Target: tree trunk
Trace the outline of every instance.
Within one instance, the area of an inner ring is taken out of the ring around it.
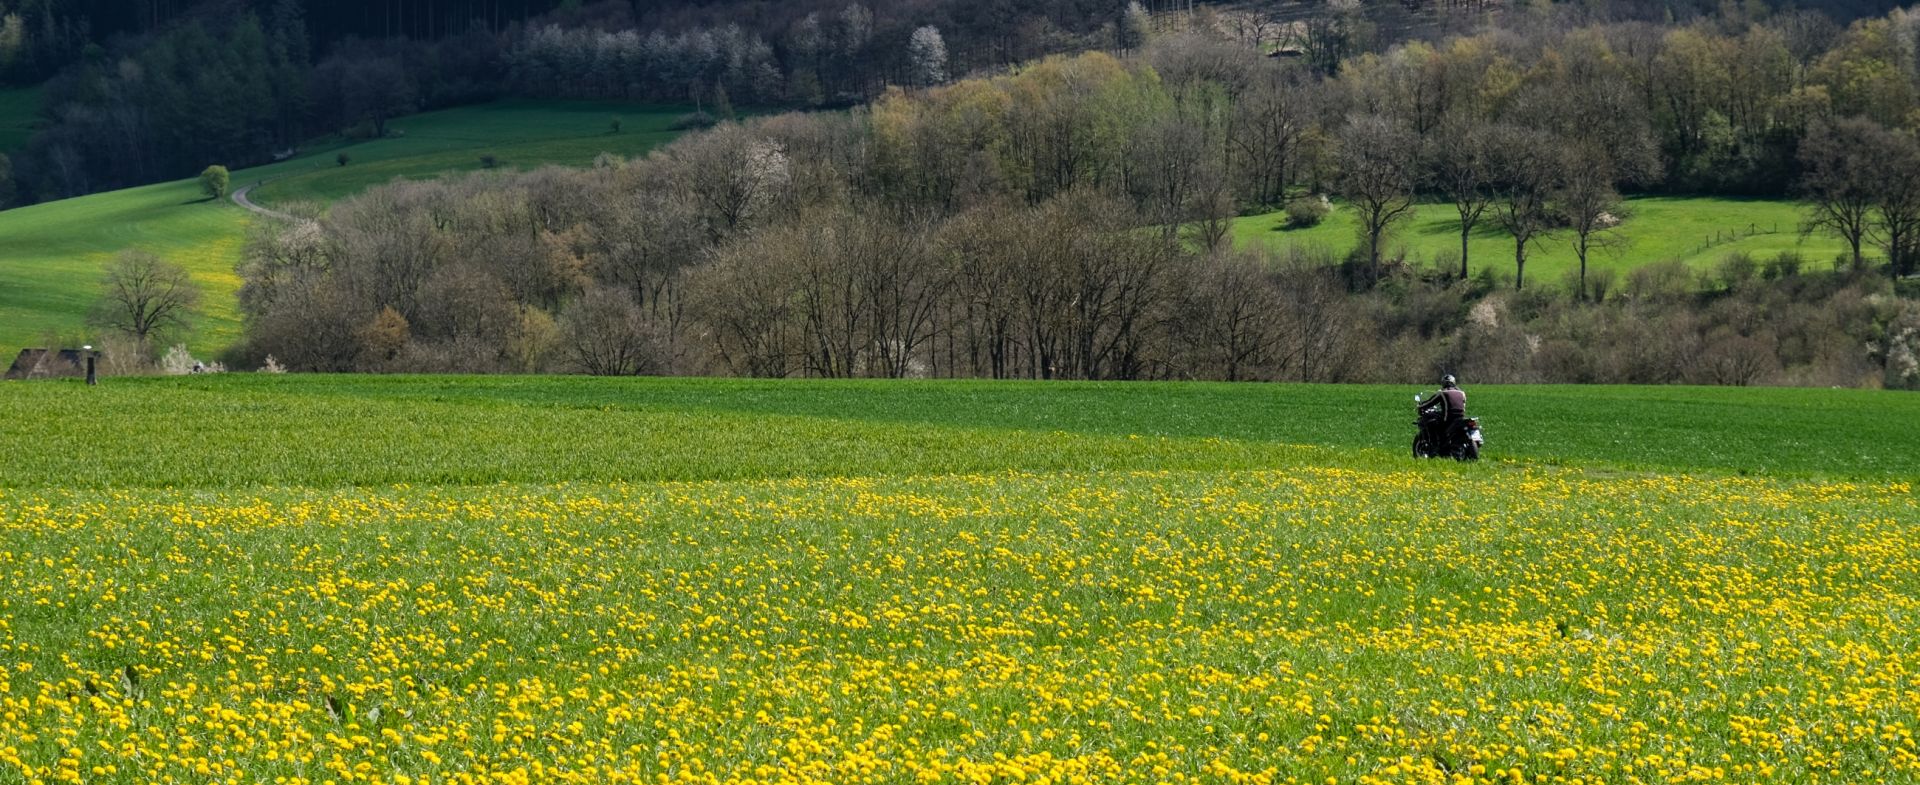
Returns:
[[[1461,242],[1462,251],[1461,256],[1460,279],[1464,281],[1469,277],[1468,254],[1471,225],[1462,217]]]
[[[1526,260],[1525,248],[1527,240],[1516,238],[1516,249],[1515,253],[1516,269],[1516,291],[1524,287],[1524,268]]]
[[[1579,264],[1579,276],[1577,298],[1579,302],[1587,302],[1587,274],[1588,248],[1584,236],[1577,244],[1577,253]]]

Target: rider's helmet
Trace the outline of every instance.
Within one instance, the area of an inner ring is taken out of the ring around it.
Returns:
[[[1441,382],[1443,388],[1454,388],[1457,384],[1456,378],[1451,374],[1443,375]]]

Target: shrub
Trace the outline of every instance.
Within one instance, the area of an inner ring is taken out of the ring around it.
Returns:
[[[1604,302],[1609,294],[1613,291],[1617,276],[1617,272],[1611,268],[1600,268],[1589,271],[1587,283],[1591,300],[1595,302]]]
[[[491,169],[496,168],[498,164],[498,160],[496,156],[492,154],[484,154],[479,157],[479,161],[482,168],[487,169]]]
[[[160,363],[161,370],[167,375],[182,375],[206,373],[225,373],[226,367],[218,362],[209,364],[203,363],[192,356],[184,344],[174,344],[163,356]]]
[[[346,167],[351,160],[351,156],[345,152],[340,152],[335,158],[337,165],[341,167]]]
[[[1760,267],[1751,256],[1742,252],[1736,252],[1727,255],[1716,265],[1715,276],[1720,284],[1730,291],[1752,281]]]
[[[1803,258],[1797,252],[1785,251],[1766,262],[1762,272],[1764,278],[1771,280],[1795,277],[1799,275],[1804,263]]]
[[[203,192],[207,194],[210,199],[219,199],[225,196],[230,182],[230,173],[226,167],[219,165],[210,165],[200,174],[199,179]]]
[[[696,111],[677,117],[670,126],[670,130],[683,131],[710,128],[718,123],[714,116],[704,111]]]
[[[1686,264],[1677,260],[1667,260],[1644,265],[1634,269],[1628,274],[1624,291],[1627,296],[1637,300],[1646,300],[1685,295],[1692,281],[1691,271]]]
[[[1331,213],[1331,205],[1325,196],[1308,196],[1293,200],[1287,204],[1285,211],[1287,218],[1287,227],[1295,229],[1312,227],[1322,222]]]

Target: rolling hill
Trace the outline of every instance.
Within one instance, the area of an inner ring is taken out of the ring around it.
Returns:
[[[49,342],[83,343],[86,313],[97,292],[99,272],[114,254],[129,247],[149,250],[188,268],[206,291],[202,320],[189,346],[201,353],[218,352],[239,335],[233,295],[240,283],[234,272],[252,215],[226,200],[211,201],[188,179],[0,211],[0,356],[9,357],[21,347]],[[481,168],[481,155],[493,155],[500,167],[529,168],[545,164],[586,165],[602,152],[638,156],[676,135],[668,128],[684,109],[605,102],[559,101],[505,101],[427,113],[394,120],[390,138],[367,141],[318,139],[288,161],[233,172],[233,188],[264,182],[251,197],[266,206],[297,201],[329,202],[396,178],[420,178]],[[620,134],[610,131],[615,116],[623,121]],[[341,152],[351,159],[345,167],[336,162]]]

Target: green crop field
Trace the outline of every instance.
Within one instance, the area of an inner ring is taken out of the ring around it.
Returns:
[[[50,447],[32,461],[0,463],[0,485],[92,487],[612,481],[666,481],[1009,470],[1252,469],[1296,453],[1398,457],[1411,437],[1411,387],[1180,383],[1095,383],[815,381],[344,376],[230,374],[186,379],[127,378],[74,397],[60,384],[12,384],[0,404],[1,439]],[[1604,465],[1615,469],[1868,477],[1920,476],[1920,396],[1885,391],[1674,387],[1476,386],[1472,398],[1499,456],[1534,464]]]
[[[7,154],[23,148],[35,127],[40,105],[40,90],[36,88],[0,88],[0,154]]]
[[[234,272],[252,215],[227,201],[208,202],[191,179],[0,211],[0,355],[10,358],[20,347],[40,345],[52,337],[69,344],[85,334],[85,313],[96,296],[100,274],[114,254],[129,247],[149,250],[188,268],[206,291],[204,317],[189,346],[203,353],[217,352],[239,337],[234,295],[240,282]],[[391,123],[398,137],[350,144],[322,139],[289,161],[234,172],[233,188],[266,181],[252,196],[260,204],[297,200],[328,202],[397,177],[417,178],[480,168],[480,154],[493,154],[501,167],[529,167],[544,164],[585,165],[602,151],[637,156],[674,135],[665,128],[684,110],[610,103],[509,101],[398,118]],[[0,117],[8,100],[26,92],[0,93]],[[347,167],[338,167],[334,157],[344,151],[352,159]],[[610,133],[611,117],[622,117],[622,133]]]
[[[1372,783],[1911,782],[1920,775],[1912,729],[1920,722],[1920,497],[1920,396],[1857,391],[1475,386],[1492,458],[1478,464],[1418,463],[1400,454],[1410,429],[1406,388],[1331,386],[248,376],[4,383],[0,414],[0,782],[885,783],[910,782]]]
[[[1590,252],[1589,270],[1621,272],[1652,262],[1676,260],[1705,271],[1733,253],[1745,253],[1762,262],[1786,251],[1800,255],[1809,269],[1824,269],[1847,250],[1844,242],[1824,234],[1800,235],[1806,208],[1793,202],[1702,197],[1638,197],[1627,200],[1626,216],[1616,234],[1625,241],[1617,247]],[[1334,212],[1317,227],[1288,230],[1283,211],[1236,219],[1232,234],[1239,247],[1306,248],[1342,256],[1361,244],[1357,218],[1347,206],[1336,203]],[[1397,224],[1385,249],[1390,256],[1402,255],[1422,265],[1450,262],[1449,269],[1459,269],[1459,217],[1451,204],[1419,204],[1411,217]],[[1541,241],[1529,249],[1526,275],[1529,283],[1559,286],[1579,269],[1570,234],[1563,231]],[[1470,245],[1470,271],[1489,269],[1511,282],[1515,268],[1512,236],[1499,229],[1489,215],[1477,225]]]

